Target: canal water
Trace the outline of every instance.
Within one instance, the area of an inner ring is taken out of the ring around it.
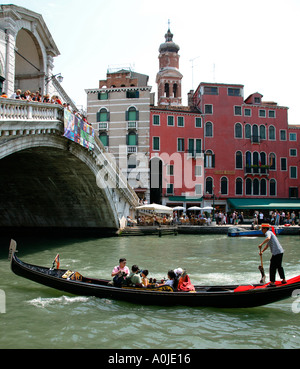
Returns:
[[[5,312],[0,313],[0,348],[79,348],[122,349],[195,349],[218,348],[238,349],[265,348],[300,348],[299,323],[300,298],[292,297],[286,300],[257,308],[232,309],[144,306],[125,302],[81,296],[75,296],[51,289],[17,276],[11,272],[7,259],[9,240],[3,239],[0,245],[0,290],[2,290],[2,306],[5,301]],[[119,257],[126,257],[128,266],[136,263],[141,268],[148,269],[151,277],[165,278],[169,269],[179,267],[186,268],[193,284],[259,283],[260,277],[258,248],[261,238],[229,238],[225,235],[171,235],[160,237],[156,236],[89,239],[55,238],[50,239],[36,238],[17,238],[20,259],[31,263],[50,267],[55,256],[60,253],[60,267],[78,271],[83,275],[92,277],[109,278],[113,267],[118,264]],[[283,261],[287,279],[300,274],[299,260],[300,254],[299,236],[278,236],[286,251]],[[263,255],[265,271],[268,272],[270,253],[268,249]],[[3,291],[6,298],[3,302]]]

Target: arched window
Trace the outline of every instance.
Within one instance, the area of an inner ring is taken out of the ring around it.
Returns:
[[[242,127],[241,123],[236,123],[235,126],[235,138],[242,138]]]
[[[246,138],[250,139],[251,137],[251,126],[250,124],[246,124],[245,127],[245,138]]]
[[[221,194],[228,194],[228,179],[226,177],[222,177],[221,180]]]
[[[100,141],[101,141],[104,146],[108,146],[109,145],[108,142],[108,136],[106,132],[101,132],[99,136]]]
[[[267,166],[266,155],[264,152],[261,152],[260,155],[260,167],[261,165],[260,172],[262,173],[266,173],[267,171],[266,164]]]
[[[276,189],[277,185],[276,187],[276,181],[275,179],[271,179],[269,183],[270,188],[269,190],[270,196],[276,196],[277,188]]]
[[[270,169],[275,170],[276,170],[276,157],[274,153],[270,153],[269,156],[269,165]]]
[[[213,191],[213,179],[211,177],[207,177],[206,179],[206,183],[205,185],[206,189],[206,193],[207,193],[212,195]]]
[[[259,129],[260,131],[260,138],[261,140],[265,140],[266,138],[266,129],[265,125],[260,125]]]
[[[101,108],[99,112],[97,112],[97,122],[105,122],[109,121],[109,113],[107,109],[105,108]]]
[[[167,83],[166,82],[164,90],[166,98],[167,97],[169,97],[169,84]]]
[[[130,107],[126,112],[126,120],[129,121],[135,121],[139,120],[139,116],[138,112],[135,107]]]
[[[242,153],[241,151],[237,151],[236,154],[236,161],[235,159],[236,165],[235,163],[236,169],[242,169],[243,167],[243,160]]]
[[[252,128],[252,142],[257,143],[259,142],[258,127],[255,123]]]
[[[127,145],[131,146],[135,146],[138,145],[138,135],[134,132],[132,131],[128,133],[127,138]]]
[[[173,93],[174,97],[177,97],[177,85],[175,82],[173,85]]]
[[[212,122],[206,122],[205,127],[205,136],[208,137],[213,137],[213,126]]]
[[[267,184],[266,179],[262,178],[264,179],[261,179],[260,184],[260,195],[265,196],[267,195]]]
[[[259,154],[258,152],[254,152],[253,155],[253,173],[258,173],[259,171]]]
[[[211,150],[207,150],[205,153],[204,158],[204,166],[207,168],[214,168],[215,166],[215,156]]]
[[[251,173],[252,158],[251,153],[252,152],[247,151],[245,156],[246,160],[246,173]]]
[[[253,195],[259,195],[259,181],[256,177],[253,181]]]
[[[275,132],[275,127],[273,126],[269,126],[269,138],[268,136],[269,140],[274,140],[276,139]]]
[[[242,195],[243,193],[243,180],[241,178],[237,178],[236,180],[235,189],[235,194],[238,195]]]
[[[246,181],[246,195],[252,195],[252,180],[249,178],[247,178]]]

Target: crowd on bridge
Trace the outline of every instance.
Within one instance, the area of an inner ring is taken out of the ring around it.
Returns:
[[[60,100],[59,96],[55,95],[51,96],[48,94],[43,95],[39,92],[41,91],[31,92],[30,90],[22,91],[21,89],[17,89],[15,93],[13,93],[9,98],[6,92],[2,92],[2,93],[0,97],[3,98],[7,98],[26,101],[31,102],[46,103],[53,104],[57,104],[67,109],[72,113],[76,115],[87,123],[89,124],[85,116],[78,111],[73,111],[73,110],[69,104]]]

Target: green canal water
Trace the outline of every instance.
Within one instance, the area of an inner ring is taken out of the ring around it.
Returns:
[[[49,348],[132,349],[196,349],[219,348],[237,349],[266,348],[300,348],[299,323],[300,298],[292,297],[286,300],[261,307],[245,309],[229,309],[145,306],[131,303],[81,296],[75,296],[51,289],[17,276],[11,272],[7,259],[9,240],[4,239],[0,245],[0,290],[2,290],[2,309],[4,304],[3,291],[5,295],[5,312],[0,313],[0,348]],[[259,283],[260,275],[258,268],[260,262],[258,251],[259,238],[229,238],[225,235],[173,235],[160,237],[155,236],[90,239],[53,238],[49,239],[17,238],[19,255],[22,260],[38,265],[51,266],[55,255],[59,252],[61,267],[76,270],[86,276],[109,278],[112,268],[117,265],[120,257],[126,257],[128,266],[135,264],[150,271],[150,277],[166,277],[168,269],[179,267],[187,268],[193,284]],[[278,236],[286,251],[283,261],[287,279],[300,274],[299,260],[300,254],[299,236]],[[268,271],[270,255],[269,249],[264,255],[264,268]]]

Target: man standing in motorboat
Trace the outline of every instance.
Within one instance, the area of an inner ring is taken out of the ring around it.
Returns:
[[[259,254],[261,255],[270,245],[270,249],[272,256],[270,262],[270,267],[269,271],[270,279],[270,284],[267,286],[274,287],[275,285],[275,279],[277,269],[279,274],[282,280],[282,284],[288,283],[286,282],[284,270],[282,266],[282,260],[284,251],[277,237],[273,232],[268,229],[270,228],[269,224],[262,224],[262,231],[266,238],[262,243],[258,246],[260,250]],[[265,244],[267,245],[262,249],[262,246]]]

